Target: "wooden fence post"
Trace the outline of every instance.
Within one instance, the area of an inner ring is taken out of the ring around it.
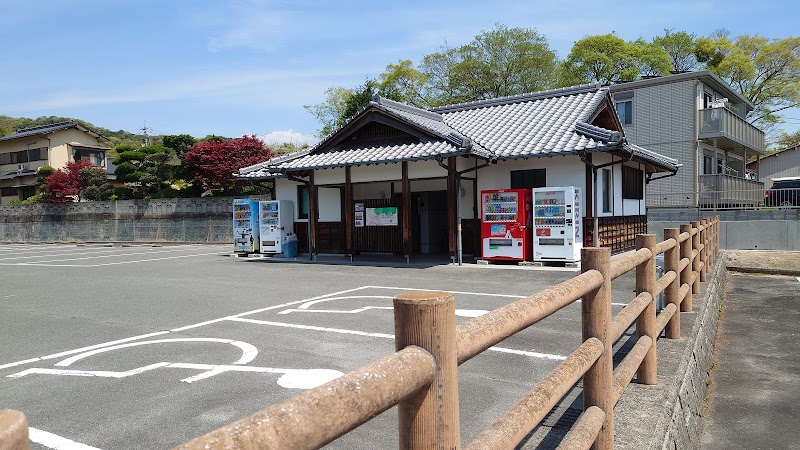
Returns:
[[[30,450],[30,444],[28,426],[27,420],[24,414],[18,411],[9,409],[4,409],[0,411],[0,450]]]
[[[635,237],[636,249],[648,248],[652,253],[651,258],[636,266],[636,295],[646,291],[652,295],[652,301],[637,318],[636,325],[637,337],[648,335],[652,340],[653,345],[651,346],[637,371],[637,381],[642,384],[653,385],[657,384],[657,372],[656,349],[657,334],[656,313],[656,297],[655,293],[656,283],[656,237],[652,234],[640,234]]]
[[[692,228],[697,231],[692,238],[692,249],[693,255],[695,250],[698,250],[698,255],[692,261],[692,268],[693,272],[696,272],[697,276],[694,277],[694,282],[692,286],[692,294],[700,294],[700,257],[699,251],[700,237],[700,233],[699,229],[700,223],[699,221],[692,221],[691,224]]]
[[[681,259],[688,259],[689,263],[684,268],[680,275],[681,285],[685,284],[692,285],[692,242],[693,240],[691,235],[692,225],[690,224],[682,224],[680,227],[680,232],[690,234],[689,238],[681,243]],[[692,309],[692,289],[689,289],[687,293],[680,303],[680,312],[690,312]]]
[[[668,285],[665,291],[665,304],[672,303],[676,305],[676,311],[668,323],[665,329],[665,336],[669,339],[679,339],[681,334],[680,327],[680,314],[679,305],[680,299],[678,298],[681,281],[679,270],[680,251],[679,236],[680,232],[678,228],[664,228],[664,240],[674,239],[676,243],[674,247],[668,250],[664,254],[665,273],[672,271],[676,274],[674,281]]]
[[[612,319],[611,314],[611,265],[610,261],[611,251],[607,248],[586,248],[582,250],[582,272],[596,270],[602,274],[604,279],[603,285],[596,290],[584,296],[581,301],[583,337],[584,341],[592,337],[599,339],[603,343],[604,352],[584,376],[584,410],[597,405],[605,414],[605,421],[592,447],[593,450],[610,450],[614,448],[614,429],[613,412],[614,406],[613,393],[613,372],[611,332]]]
[[[460,448],[460,437],[457,364],[457,342],[455,334],[455,300],[452,293],[417,291],[402,293],[394,298],[395,334],[396,349],[400,350],[410,345],[419,346],[432,354],[436,362],[436,374],[430,386],[398,404],[400,449],[425,450],[432,449],[451,450]]]
[[[700,251],[701,259],[700,257],[702,263],[701,268],[700,281],[705,282],[707,278],[708,256],[708,235],[707,231],[708,225],[708,219],[701,219],[700,223],[703,229],[700,233],[700,241],[702,246],[702,250]]]

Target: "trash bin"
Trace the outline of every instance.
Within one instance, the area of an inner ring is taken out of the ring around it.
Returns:
[[[664,259],[664,254],[656,255],[656,280],[663,276],[665,264]],[[664,305],[664,299],[665,295],[663,290],[656,299],[656,312],[659,313],[663,309]]]
[[[297,235],[291,234],[284,237],[281,247],[283,257],[297,257],[298,253],[298,242]]]

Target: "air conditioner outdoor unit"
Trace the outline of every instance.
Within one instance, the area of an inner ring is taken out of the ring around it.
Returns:
[[[17,170],[20,171],[27,171],[28,169],[28,165],[26,164],[20,164],[17,166]]]
[[[729,107],[730,105],[730,101],[726,98],[720,98],[722,99],[718,99],[711,102],[711,107],[714,108],[725,107]]]

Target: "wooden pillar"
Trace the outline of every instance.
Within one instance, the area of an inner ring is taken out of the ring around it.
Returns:
[[[691,235],[688,239],[681,243],[681,259],[688,259],[689,263],[683,270],[680,275],[681,285],[685,284],[692,285],[692,265],[691,261],[692,253],[692,238]],[[681,302],[680,307],[680,312],[690,312],[692,309],[692,289],[689,289]],[[692,226],[689,224],[682,224],[680,227],[680,233],[691,233]]]
[[[346,252],[349,256],[355,254],[354,247],[353,233],[354,231],[354,209],[353,194],[351,176],[351,166],[345,166],[345,185],[344,192],[345,214],[345,232]]]
[[[418,291],[399,294],[394,299],[395,331],[396,350],[400,350],[413,344],[428,351],[434,357],[436,364],[434,380],[427,388],[421,390],[398,405],[399,427],[399,448],[411,450],[448,450],[460,448],[460,435],[458,389],[457,341],[455,334],[455,300],[452,294],[445,292],[433,292]]]
[[[448,211],[448,232],[449,252],[451,259],[455,258],[457,249],[456,238],[456,209],[457,199],[456,195],[460,195],[460,193],[456,191],[456,158],[451,156],[448,160],[448,172],[447,181],[448,199],[447,203]]]
[[[0,412],[0,449],[7,450],[30,450],[30,445],[28,423],[24,414],[18,411],[9,409],[2,409]]]
[[[312,170],[309,174],[309,184],[308,188],[309,192],[309,218],[308,218],[310,226],[309,241],[311,244],[311,253],[316,255],[318,251],[317,246],[318,224],[318,200],[317,189],[314,180],[314,171]]]
[[[408,162],[402,162],[402,228],[403,250],[404,254],[407,259],[410,258],[412,251],[411,226],[411,198],[409,174]]]
[[[708,219],[701,219],[700,223],[704,230],[700,232],[700,241],[703,247],[700,253],[701,259],[702,264],[700,274],[700,281],[705,282],[707,278],[708,258],[708,234],[707,230],[708,226]]]
[[[675,280],[666,287],[665,292],[665,305],[671,303],[676,305],[676,311],[668,323],[665,329],[665,336],[669,339],[680,339],[680,313],[679,304],[681,299],[678,297],[681,283],[681,277],[679,272],[680,254],[680,245],[678,241],[680,232],[678,228],[664,228],[664,240],[674,239],[676,243],[674,247],[666,251],[664,255],[665,273],[672,271],[676,274]]]
[[[694,282],[692,286],[692,294],[700,294],[700,258],[699,249],[700,239],[700,235],[699,228],[701,222],[697,221],[690,222],[693,229],[697,231],[692,238],[692,254],[696,250],[698,251],[698,255],[692,260],[692,268],[693,272],[695,272],[697,276],[694,277]]]
[[[649,336],[653,344],[648,351],[637,372],[637,381],[642,384],[653,385],[657,384],[657,375],[656,344],[657,340],[656,305],[656,297],[655,293],[656,285],[656,239],[654,234],[640,234],[635,237],[637,249],[647,248],[652,252],[652,256],[644,262],[636,266],[636,295],[646,291],[651,294],[652,300],[637,319],[636,329],[638,337]]]
[[[604,352],[584,376],[584,411],[594,405],[598,407],[606,414],[604,424],[592,447],[595,450],[610,450],[614,448],[614,430],[613,419],[614,402],[612,393],[613,389],[613,372],[611,330],[612,319],[611,312],[611,275],[610,248],[582,248],[582,272],[596,270],[602,274],[604,281],[602,286],[596,290],[584,296],[581,303],[582,315],[582,332],[584,341],[593,336],[603,342]]]

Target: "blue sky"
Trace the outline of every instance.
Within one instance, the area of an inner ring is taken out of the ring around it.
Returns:
[[[523,1],[346,1],[167,0],[0,0],[0,40],[4,43],[0,95],[0,115],[34,117],[49,115],[76,117],[112,130],[137,131],[145,122],[158,134],[222,135],[232,137],[253,133],[272,141],[310,141],[320,125],[302,106],[323,101],[325,88],[336,85],[354,87],[401,59],[419,60],[446,43],[455,47],[499,23],[512,27],[532,27],[545,36],[560,58],[566,57],[574,41],[588,35],[615,32],[624,39],[651,38],[668,28],[706,35],[722,27],[734,34],[756,34],[768,37],[788,37],[796,34],[800,7],[795,1],[632,1],[602,2],[577,0]],[[800,128],[800,113],[791,111],[787,130]]]

